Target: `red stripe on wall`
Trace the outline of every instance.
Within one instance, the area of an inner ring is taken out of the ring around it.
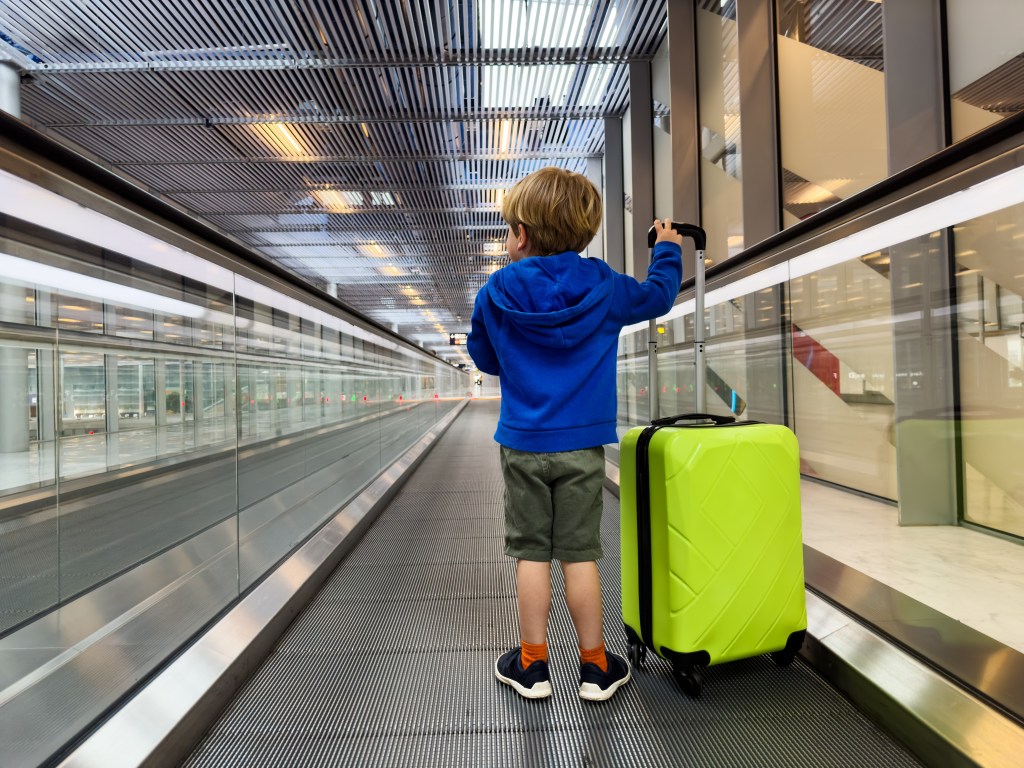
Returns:
[[[840,395],[840,362],[838,358],[812,337],[793,323],[792,328],[794,357],[837,395]]]

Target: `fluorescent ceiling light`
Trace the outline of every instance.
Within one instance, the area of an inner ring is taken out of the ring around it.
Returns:
[[[301,143],[288,125],[284,123],[271,123],[267,126],[269,135],[260,130],[260,135],[266,137],[271,148],[284,157],[309,155],[308,151],[305,146]]]
[[[913,240],[991,213],[1024,203],[1024,166],[1013,169],[937,200],[854,233],[840,240],[817,248],[708,292],[705,298],[705,308],[798,278],[810,275],[824,269],[883,250],[897,244]],[[673,319],[694,312],[695,302],[691,299],[674,306],[662,320]],[[649,326],[645,321],[623,328],[622,335],[632,334]]]
[[[339,213],[345,213],[363,204],[363,196],[361,192],[343,191],[326,189],[324,190],[312,190],[311,195],[318,204],[328,212]]]
[[[155,266],[225,291],[233,290],[233,273],[114,219],[4,171],[0,171],[0,211],[14,217]]]
[[[512,121],[507,119],[501,121],[500,126],[498,147],[499,153],[507,153],[509,150],[511,142],[511,137]]]

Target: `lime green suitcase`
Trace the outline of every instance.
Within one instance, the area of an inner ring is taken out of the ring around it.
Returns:
[[[797,439],[783,426],[692,414],[653,422],[652,426],[631,429],[622,439],[620,465],[622,589],[623,618],[633,666],[641,666],[649,647],[672,664],[674,677],[686,693],[697,695],[702,687],[702,667],[768,653],[782,666],[791,662],[803,643],[806,626]],[[668,426],[681,419],[701,419],[700,423]]]

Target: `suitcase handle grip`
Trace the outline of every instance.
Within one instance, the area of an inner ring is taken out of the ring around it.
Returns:
[[[651,424],[657,426],[669,426],[674,424],[679,421],[689,420],[702,421],[711,421],[718,425],[730,424],[735,422],[735,417],[701,413],[688,413],[652,420]]]
[[[706,248],[706,231],[699,226],[671,221],[672,228],[684,237],[691,237],[694,241],[696,251],[704,251]],[[653,248],[656,242],[657,234],[655,229],[652,225],[648,232],[648,247]]]

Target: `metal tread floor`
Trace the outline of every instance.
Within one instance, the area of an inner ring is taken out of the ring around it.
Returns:
[[[465,410],[287,633],[185,762],[186,767],[245,766],[725,766],[917,766],[921,763],[859,712],[801,660],[782,670],[765,657],[708,668],[702,697],[691,700],[675,686],[666,663],[650,654],[643,670],[609,702],[593,704],[576,697],[577,649],[557,570],[550,638],[554,697],[544,701],[526,701],[493,678],[493,659],[517,641],[513,561],[502,554],[502,482],[493,435],[498,403],[477,400]],[[608,645],[624,651],[618,585],[618,500],[606,492],[601,569]]]

